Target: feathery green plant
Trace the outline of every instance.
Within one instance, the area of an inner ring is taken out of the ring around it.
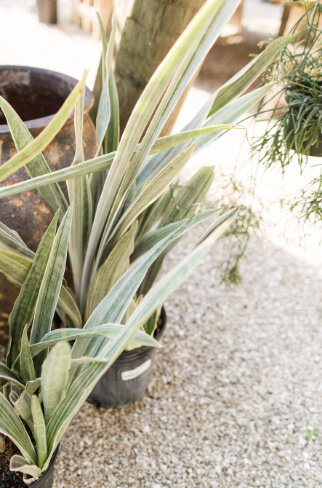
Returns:
[[[322,150],[322,59],[321,55],[322,43],[321,17],[322,11],[322,5],[320,1],[308,2],[305,7],[306,11],[291,29],[291,33],[294,37],[293,41],[284,47],[267,70],[265,77],[266,81],[275,81],[277,85],[276,104],[273,109],[273,115],[268,122],[266,128],[260,136],[256,138],[254,146],[254,156],[258,156],[259,162],[268,167],[278,165],[284,173],[290,164],[295,163],[299,165],[301,170],[308,164],[308,156],[317,156]],[[299,194],[295,196],[293,202],[288,202],[290,210],[296,212],[302,220],[314,223],[321,223],[322,173],[311,181]],[[267,100],[261,103],[258,113],[262,114],[271,100]],[[282,98],[286,101],[280,106]],[[304,22],[306,26],[301,28]]]
[[[318,146],[322,131],[322,82],[321,67],[322,31],[319,27],[322,9],[322,3],[316,1],[307,6],[305,14],[299,19],[291,31],[294,36],[293,42],[283,48],[279,54],[268,68],[265,76],[267,81],[275,81],[279,89],[277,95],[277,104],[274,108],[274,116],[271,120],[265,132],[256,141],[255,148],[260,151],[260,161],[269,166],[279,163],[284,171],[292,161],[294,152],[298,155],[299,165],[305,164],[313,146]],[[286,103],[285,107],[279,107],[281,95],[284,95]],[[308,24],[297,33],[298,26],[302,24],[305,19]],[[262,103],[263,109],[268,101]]]

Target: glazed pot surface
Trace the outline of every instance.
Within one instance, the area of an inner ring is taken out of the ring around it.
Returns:
[[[35,68],[15,66],[1,66],[0,71],[0,93],[15,109],[24,121],[32,136],[36,137],[48,124],[77,83],[75,79],[56,72]],[[35,251],[53,216],[53,211],[37,190],[33,190],[0,200],[0,221],[10,228],[16,231],[31,250]],[[73,115],[72,113],[67,122],[55,138],[43,152],[44,156],[52,172],[71,165],[75,151],[75,139]],[[19,291],[17,287],[9,283],[1,273],[0,278],[0,343],[7,344],[8,318]],[[83,144],[86,160],[95,156],[97,145],[95,128],[88,113],[93,103],[93,94],[86,88]],[[0,110],[0,142],[2,149],[1,164],[3,164],[17,152],[8,127],[5,123],[5,119]],[[29,176],[25,168],[21,168],[4,181],[0,185],[5,186],[27,180]],[[66,195],[66,185],[61,186]]]
[[[143,346],[129,351],[124,351],[103,376],[94,388],[87,401],[101,407],[106,408],[117,407],[127,405],[139,400],[145,396],[150,381],[152,376],[153,368],[155,362],[156,348]],[[167,319],[164,307],[162,307],[160,317],[160,327],[155,336],[156,340],[160,340],[165,330]]]

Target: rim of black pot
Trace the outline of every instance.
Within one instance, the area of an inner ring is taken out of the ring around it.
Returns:
[[[41,482],[49,476],[53,470],[57,459],[58,452],[59,452],[60,445],[59,443],[52,457],[49,465],[45,472],[42,474],[40,478],[35,481],[31,484],[29,484],[29,485],[25,483],[25,486],[29,488],[37,488],[37,484],[39,485],[40,481]]]
[[[64,93],[65,100],[79,80],[59,72],[54,71],[41,68],[16,65],[0,65],[0,72],[3,71],[8,70],[20,72],[31,72],[35,75],[50,76],[66,86],[66,94]],[[55,113],[54,114],[24,121],[24,123],[28,129],[41,128],[47,126],[54,117]],[[94,102],[94,96],[87,86],[85,88],[84,113],[89,112]],[[0,133],[10,133],[9,125],[5,124],[0,124]],[[74,110],[69,117],[68,121],[73,119]]]
[[[117,359],[118,362],[127,361],[131,356],[135,356],[146,353],[146,351],[151,350],[151,346],[141,346],[128,351],[124,350],[122,353]],[[162,323],[161,328],[154,334],[154,338],[159,341],[162,337],[164,333],[166,327],[167,321],[167,317],[166,312],[164,306],[162,306],[159,318],[161,319]]]

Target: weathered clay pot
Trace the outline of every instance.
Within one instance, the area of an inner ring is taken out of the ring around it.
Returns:
[[[23,120],[33,136],[37,136],[51,120],[75,85],[77,80],[59,73],[36,68],[12,66],[1,66],[0,71],[0,93],[15,109]],[[35,251],[53,216],[53,212],[36,190],[28,192],[0,200],[0,220],[9,227],[17,231],[26,244]],[[70,165],[73,161],[75,146],[75,139],[73,115],[72,114],[64,127],[43,153],[50,167],[54,171]],[[7,340],[7,319],[19,291],[14,285],[9,284],[5,278],[0,273],[0,343],[5,344]],[[95,128],[88,114],[93,102],[93,94],[86,88],[85,101],[84,138],[84,148],[86,159],[94,157],[96,150],[96,135]],[[0,110],[0,145],[2,142],[2,150],[1,165],[16,153],[15,147],[6,121]],[[29,178],[26,171],[23,167],[0,184],[4,186],[20,182]]]

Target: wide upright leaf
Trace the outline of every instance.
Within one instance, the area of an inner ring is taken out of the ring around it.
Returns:
[[[112,61],[114,46],[116,27],[116,23],[115,12],[113,12],[110,21],[110,31],[108,43],[107,41],[104,28],[99,14],[97,14],[100,28],[102,41],[101,70],[102,79],[101,84],[102,88],[100,94],[96,119],[97,138],[98,146],[97,155],[101,154],[101,150],[105,154],[117,149],[118,141],[118,130],[119,125],[118,118],[118,107],[116,87],[112,67]],[[106,177],[106,171],[91,175],[91,185],[93,205],[96,210],[96,208]],[[111,137],[108,136],[111,131]]]
[[[30,325],[34,314],[40,288],[51,250],[55,235],[59,211],[57,212],[48,228],[39,245],[31,266],[18,296],[16,300],[12,311],[9,317],[9,328],[10,336],[7,357],[7,363],[10,368],[19,354],[19,347],[23,331],[26,325]]]
[[[38,465],[41,469],[46,460],[47,456],[47,447],[46,430],[45,421],[42,409],[37,396],[33,394],[31,401],[31,407],[34,429],[34,437],[36,442],[38,462]]]
[[[115,76],[112,70],[109,76],[109,86],[110,108],[111,114],[108,129],[104,141],[104,153],[109,153],[117,150],[119,142],[120,134],[119,108],[119,104],[117,88]]]
[[[87,300],[85,317],[88,318],[118,280],[129,267],[130,263],[130,256],[134,249],[134,241],[137,228],[137,223],[135,223],[126,234],[122,237],[109,254],[103,265],[99,268],[97,272]]]
[[[151,205],[143,212],[140,215],[138,220],[139,224],[138,230],[136,238],[136,247],[138,241],[147,233],[152,229],[157,222],[159,222],[171,201],[176,184],[172,184],[166,192],[162,195]]]
[[[115,11],[112,14],[111,30],[108,43],[106,42],[105,31],[101,20],[99,16],[98,17],[102,40],[103,46],[102,60],[103,60],[102,72],[103,80],[102,90],[98,108],[96,123],[98,147],[98,155],[101,148],[109,125],[111,114],[111,106],[109,88],[109,78],[112,71],[112,61],[116,29],[116,24]]]
[[[92,218],[92,202],[90,186],[88,176],[84,175],[67,181],[67,186],[70,204],[73,206],[73,219],[71,228],[71,232],[69,244],[69,254],[73,276],[74,291],[77,298],[79,299],[80,287],[85,251],[90,233]],[[72,165],[76,165],[84,161],[83,142],[83,126],[84,104],[84,90],[76,105],[75,114],[76,153]]]
[[[69,208],[62,221],[54,240],[39,292],[31,331],[30,342],[32,344],[40,341],[45,334],[48,333],[51,328],[53,317],[55,312],[64,274],[67,254],[68,244],[72,219],[72,209]],[[41,363],[40,359],[38,359],[38,368]]]
[[[46,424],[50,421],[55,411],[65,394],[65,390],[67,383],[70,365],[70,347],[68,343],[64,342],[60,342],[53,347],[43,364],[41,375],[41,388],[44,407]]]
[[[187,181],[183,183],[175,193],[170,203],[159,224],[159,228],[171,223],[185,218],[194,213],[198,210],[197,206],[199,206],[204,200],[214,180],[214,172],[212,168],[206,167],[202,167]]]
[[[28,325],[26,325],[23,332],[21,341],[20,362],[20,374],[25,383],[36,380],[36,375],[34,366],[31,354],[30,349],[27,332],[28,332]]]

